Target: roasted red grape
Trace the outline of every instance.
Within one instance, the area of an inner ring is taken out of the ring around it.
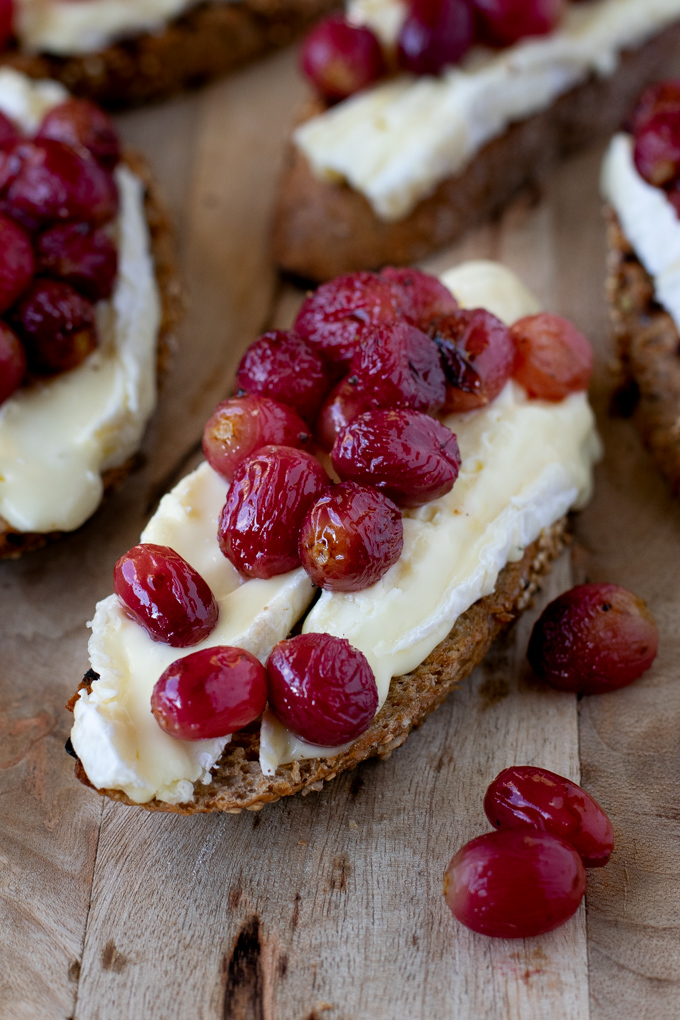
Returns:
[[[431,334],[440,351],[442,364],[447,383],[444,410],[453,413],[463,413],[489,404],[500,392],[511,375],[515,361],[515,345],[508,329],[497,317],[482,309],[465,310],[460,309],[432,323]]]
[[[6,312],[27,289],[35,273],[35,261],[30,237],[22,227],[7,217],[0,214],[0,314]]]
[[[447,66],[457,63],[472,45],[474,34],[474,22],[472,10],[469,0],[410,0],[407,14],[398,35],[398,60],[401,67],[417,75],[436,75]]]
[[[0,147],[18,140],[22,136],[15,125],[5,114],[0,111]],[[1,27],[2,15],[2,0],[0,0],[0,37],[2,31]],[[2,45],[0,40],[0,46]]]
[[[612,824],[600,805],[578,785],[565,778],[545,769],[531,766],[513,766],[502,771],[488,787],[484,801],[484,810],[491,824],[500,829],[530,829],[549,832],[571,844],[578,851],[585,867],[600,867],[607,863],[614,847]]]
[[[397,289],[374,273],[358,272],[336,278],[323,284],[305,300],[295,321],[294,330],[321,355],[336,379],[345,374],[350,361],[365,336],[367,324],[394,322],[400,318],[401,295]]]
[[[105,230],[86,223],[66,223],[55,226],[41,235],[36,243],[36,250],[39,273],[68,283],[93,302],[111,297],[118,267],[117,249]]]
[[[605,693],[628,685],[638,678],[650,667],[656,656],[658,647],[658,628],[644,601],[622,587],[614,584],[599,583],[582,585],[573,588],[550,603],[534,626],[528,649],[529,662],[538,676],[560,690],[589,694]]]
[[[302,419],[288,407],[266,397],[252,395],[228,399],[219,404],[206,424],[203,436],[203,449],[206,459],[217,472],[230,482],[236,467],[241,460],[267,445],[278,445],[300,448],[307,446],[311,440],[311,434]]]
[[[656,114],[644,123],[636,132],[634,148],[634,161],[639,174],[650,184],[661,187],[671,182],[680,172],[680,107],[663,110]]]
[[[648,121],[658,113],[670,110],[680,109],[680,79],[676,78],[654,83],[645,90],[638,101],[631,119],[631,125],[633,133],[637,133],[644,125]]]
[[[0,0],[0,48],[5,48],[13,33],[14,9],[14,4],[15,0]]]
[[[437,347],[428,336],[415,327],[405,322],[390,323],[369,328],[361,345],[351,360],[349,371],[349,379],[356,379],[358,390],[370,405],[381,407],[404,407],[422,411],[434,412],[443,405],[446,393],[446,383]]]
[[[351,25],[340,15],[334,15],[322,21],[307,35],[301,50],[301,70],[325,99],[331,102],[342,100],[373,83],[385,73],[386,67],[380,43],[372,31],[366,27]]]
[[[350,376],[341,381],[331,392],[324,403],[317,421],[315,432],[317,440],[325,451],[331,450],[339,433],[354,417],[372,408],[370,402],[359,392],[356,379]]]
[[[16,335],[5,322],[0,321],[0,405],[4,403],[20,386],[26,373],[26,358],[23,346]]]
[[[284,640],[275,646],[267,662],[269,706],[274,715],[297,736],[311,743],[326,747],[335,747],[357,739],[369,726],[378,708],[378,692],[373,672],[365,656],[346,640],[324,633],[309,633]]]
[[[350,482],[344,482],[332,487],[315,502],[306,515],[300,534],[300,555],[302,564],[314,583],[324,589],[331,591],[350,592],[362,590],[376,583],[398,559],[403,547],[403,529],[401,513],[394,503],[374,488]]]
[[[11,316],[12,322],[24,344],[30,369],[39,374],[50,374],[70,370],[78,366],[98,345],[94,308],[91,302],[79,294],[68,284],[58,281],[39,279],[34,281],[26,295],[14,309]]]
[[[444,893],[447,904],[456,918],[468,928],[488,936],[507,938],[524,938],[544,934],[566,922],[577,910],[585,891],[586,873],[579,854],[569,843],[547,832],[533,832],[517,829],[507,829],[484,834],[463,846],[452,859],[444,875]]]
[[[181,555],[169,547],[150,543],[134,546],[116,562],[114,569],[114,590],[128,615],[143,627],[152,639],[176,647],[189,647],[207,638],[217,624],[219,607],[207,582]]]
[[[246,650],[229,646],[213,646],[192,653],[173,662],[164,672],[154,686],[151,699],[151,709],[161,728],[176,739],[196,740],[226,736],[246,726],[259,717],[264,710],[267,696],[267,674],[261,663]]]
[[[560,401],[572,393],[587,389],[593,370],[593,353],[590,343],[571,322],[559,316],[547,313],[542,313],[518,320],[510,329],[516,348],[516,355],[513,376],[524,387],[529,397],[551,401]]]
[[[446,494],[452,489],[460,468],[460,455],[455,435],[442,424],[421,412],[399,409],[380,410],[362,413],[339,434],[332,451],[333,467],[341,479],[373,486],[400,506],[416,507]]]
[[[321,356],[293,332],[276,330],[267,333],[251,344],[238,366],[236,378],[239,389],[246,393],[257,393],[289,406],[301,417],[308,421],[314,421],[330,386]]]
[[[300,564],[298,545],[300,529],[306,513],[330,481],[320,463],[308,453],[285,446],[266,446],[239,463],[234,472],[233,479],[218,525],[218,542],[223,553],[240,572],[250,577],[267,578],[292,570]]]
[[[428,332],[433,320],[456,311],[459,305],[451,293],[437,277],[409,267],[385,267],[379,275],[399,290],[402,312],[406,319],[424,332]]]
[[[527,36],[545,35],[555,29],[566,8],[566,0],[472,0],[478,17],[483,40],[493,45],[508,46]]]
[[[65,143],[74,148],[82,147],[88,150],[97,161],[107,169],[112,170],[120,160],[120,141],[115,127],[110,117],[100,107],[85,99],[71,98],[50,110],[44,118],[37,133],[36,138],[49,138]]]

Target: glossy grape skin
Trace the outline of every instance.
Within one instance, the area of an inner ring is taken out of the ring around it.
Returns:
[[[474,20],[470,0],[411,0],[406,17],[399,32],[397,57],[400,67],[417,75],[436,75],[446,67],[458,62],[471,47],[474,37]]]
[[[25,376],[27,367],[25,351],[20,341],[16,335],[5,322],[0,321],[0,406],[20,387]]]
[[[484,834],[463,846],[452,859],[444,875],[444,895],[448,906],[459,921],[472,930],[491,937],[522,938],[540,935],[553,930],[567,921],[577,910],[585,892],[586,874],[582,861],[575,849],[565,841],[547,832],[532,832],[522,829],[506,829]]]
[[[644,601],[619,585],[600,583],[576,586],[550,603],[534,626],[528,648],[529,663],[540,678],[559,690],[588,694],[606,693],[628,685],[638,678],[650,667],[656,656],[658,648],[658,628]]]
[[[30,237],[22,227],[7,217],[0,214],[0,314],[6,312],[28,288],[35,273],[35,261]]]
[[[207,638],[216,626],[219,615],[219,607],[209,586],[199,573],[178,553],[170,547],[145,542],[134,547],[116,561],[114,569],[114,590],[127,614],[143,627],[152,640],[180,648],[192,646]]]
[[[513,375],[531,398],[558,402],[572,393],[587,390],[592,375],[594,358],[590,343],[569,320],[546,312],[519,320],[509,329],[517,349]]]
[[[447,384],[444,411],[451,413],[464,413],[487,405],[500,393],[513,371],[516,355],[515,344],[508,328],[497,318],[484,309],[460,309],[440,319],[431,327],[431,334],[439,350]]]
[[[304,302],[295,321],[294,330],[322,356],[330,373],[336,381],[346,373],[352,357],[360,345],[369,326],[376,323],[392,323],[401,317],[401,294],[387,281],[370,272],[357,272],[338,277],[321,285]]]
[[[458,304],[455,298],[438,278],[419,270],[408,267],[384,267],[379,276],[398,290],[402,312],[406,319],[427,334],[433,321],[458,310]]]
[[[676,78],[653,83],[643,92],[638,101],[631,118],[631,130],[634,135],[654,116],[658,113],[670,110],[680,109],[680,79]]]
[[[154,686],[151,698],[151,710],[162,729],[172,737],[185,740],[196,740],[226,736],[241,729],[258,718],[264,710],[267,697],[267,674],[261,663],[246,650],[229,646],[214,646],[199,650],[177,660],[166,669]]]
[[[301,50],[300,63],[302,71],[319,93],[329,102],[335,102],[346,98],[378,80],[386,71],[385,61],[379,41],[369,28],[350,24],[342,15],[334,15],[323,20],[312,29],[304,40]]]
[[[299,544],[301,562],[314,584],[328,591],[343,592],[360,591],[376,583],[399,558],[403,547],[403,527],[401,513],[394,503],[375,489],[352,482],[344,482],[332,487],[317,500],[307,513],[301,528]]]
[[[37,138],[50,138],[64,143],[74,148],[81,146],[88,150],[98,163],[107,169],[112,170],[120,160],[121,152],[120,139],[111,118],[100,107],[86,99],[70,98],[64,102],[54,107],[45,115],[36,135]]]
[[[557,26],[566,9],[566,0],[473,0],[473,4],[479,19],[482,41],[499,46],[510,46],[524,37],[543,35],[552,32]]]
[[[566,778],[545,769],[529,766],[513,766],[502,771],[488,787],[484,800],[484,808],[487,818],[494,827],[501,829],[530,829],[548,832],[566,841],[577,850],[586,868],[603,866],[608,862],[614,847],[613,828],[609,818],[597,802],[579,786]]]
[[[275,646],[267,662],[269,706],[274,715],[297,736],[311,743],[326,747],[335,747],[355,740],[370,726],[378,707],[378,692],[373,672],[365,656],[344,639],[322,633],[302,634],[281,642]]]
[[[108,299],[112,294],[118,268],[118,256],[116,248],[106,231],[86,223],[65,223],[51,228],[39,237],[36,244],[37,263],[40,274],[64,281],[93,302]]]
[[[373,326],[367,333],[361,346],[351,360],[348,377],[357,380],[357,389],[370,405],[381,407],[403,407],[433,413],[443,405],[446,394],[446,383],[437,347],[428,336],[414,326],[404,322]]]
[[[211,467],[230,482],[238,463],[266,445],[278,445],[300,448],[306,447],[311,442],[311,434],[304,421],[288,407],[268,398],[254,394],[230,399],[220,403],[206,423],[203,436],[203,452]]]
[[[97,346],[98,340],[94,308],[91,302],[79,294],[66,283],[44,279],[36,279],[20,302],[12,311],[11,322],[25,346],[29,368],[35,373],[48,375],[70,370],[81,364]]]
[[[306,421],[314,421],[330,388],[330,383],[321,356],[292,331],[275,330],[264,334],[249,347],[237,368],[236,379],[239,390],[245,393],[257,393],[287,405]]]
[[[218,525],[218,542],[223,553],[241,573],[248,577],[269,578],[296,568],[300,563],[298,544],[300,530],[307,511],[331,481],[318,461],[308,453],[285,446],[266,446],[239,463],[234,472],[233,479]]]
[[[380,409],[359,415],[339,434],[331,454],[333,466],[340,478],[375,487],[399,506],[416,507],[444,495],[450,491],[458,475],[460,464],[460,455],[456,438],[443,424],[420,412],[401,409]]]
[[[318,443],[325,451],[330,452],[339,434],[351,420],[366,411],[371,409],[370,401],[359,391],[355,377],[349,376],[344,379],[331,391],[323,405],[315,426],[315,435]]]
[[[680,107],[663,110],[655,114],[638,129],[635,136],[633,157],[636,168],[641,177],[653,186],[661,187],[671,182],[680,173]]]

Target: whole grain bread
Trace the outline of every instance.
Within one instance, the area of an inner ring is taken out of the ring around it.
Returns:
[[[668,480],[675,495],[680,497],[680,335],[672,317],[656,302],[653,282],[624,235],[617,217],[609,207],[606,211],[608,252],[607,294],[612,332],[616,350],[618,406],[633,414],[633,418],[656,464]]]
[[[404,741],[412,729],[419,726],[470,673],[486,654],[495,638],[517,618],[528,605],[553,561],[564,549],[566,538],[566,519],[561,519],[529,546],[520,561],[506,565],[499,575],[494,592],[478,601],[459,617],[450,633],[414,672],[392,679],[387,700],[369,728],[347,751],[333,757],[302,760],[278,767],[273,777],[263,776],[259,764],[259,729],[257,725],[234,735],[212,772],[212,783],[196,784],[193,802],[171,805],[155,799],[141,806],[148,810],[188,814],[211,812],[239,813],[243,809],[258,811],[267,803],[300,792],[304,794],[321,789],[324,782],[374,756],[385,758]],[[129,805],[134,804],[122,791],[102,789],[96,792]],[[81,762],[76,761],[76,775],[85,785],[91,786]],[[98,675],[90,670],[79,687],[89,690]],[[78,694],[66,706],[72,710]]]
[[[168,369],[175,341],[175,332],[184,310],[184,296],[175,261],[173,230],[163,202],[160,196],[148,163],[142,155],[128,150],[124,157],[125,163],[143,182],[145,190],[144,196],[145,210],[150,236],[155,272],[161,299],[161,318],[157,346],[157,374],[160,383]],[[0,517],[0,559],[12,559],[36,550],[62,537],[63,532],[37,533],[18,532]],[[137,461],[136,454],[123,464],[109,469],[103,474],[104,498],[112,494],[124,483]]]
[[[498,213],[523,186],[539,180],[558,160],[597,139],[611,134],[623,121],[643,87],[650,81],[680,70],[680,22],[638,47],[623,54],[616,72],[609,77],[593,77],[561,96],[547,109],[510,126],[505,133],[486,144],[463,170],[441,182],[429,197],[422,200],[408,216],[393,223],[378,219],[365,197],[345,184],[335,184],[315,178],[304,155],[291,143],[282,179],[274,225],[274,253],[280,268],[296,276],[319,281],[358,269],[375,269],[385,264],[411,264],[458,238],[472,226]],[[322,111],[318,105],[304,112],[309,116]]]
[[[123,108],[161,99],[183,89],[197,86],[230,71],[271,50],[287,45],[322,16],[339,5],[338,0],[245,0],[229,3],[206,0],[170,22],[163,32],[145,33],[117,42],[98,52],[82,56],[58,57],[45,54],[26,54],[17,49],[7,51],[0,58],[0,66],[10,66],[34,78],[52,78],[60,81],[73,93],[112,108]]]

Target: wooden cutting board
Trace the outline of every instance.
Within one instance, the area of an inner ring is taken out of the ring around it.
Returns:
[[[191,300],[174,365],[145,448],[146,466],[77,534],[20,562],[0,564],[0,1018],[94,1020],[440,1020],[618,1020],[623,1014],[653,1020],[680,1019],[680,646],[680,513],[647,459],[630,422],[609,418],[608,335],[603,295],[604,245],[597,182],[600,152],[591,152],[564,165],[539,192],[523,195],[500,221],[481,229],[428,265],[437,270],[468,257],[498,257],[518,272],[547,308],[570,316],[591,337],[599,355],[593,397],[606,447],[594,500],[576,523],[577,544],[556,567],[538,604],[457,693],[387,763],[370,762],[316,793],[238,816],[183,817],[156,815],[106,802],[76,782],[63,747],[71,721],[62,707],[87,666],[85,625],[97,600],[110,592],[112,563],[134,542],[162,492],[196,461],[203,423],[217,401],[229,392],[235,366],[246,345],[269,324],[288,324],[302,295],[278,281],[268,254],[270,214],[285,140],[304,92],[289,51],[197,94],[120,118],[123,135],[151,158],[176,223],[180,265]],[[608,868],[589,873],[587,907],[562,929],[542,938],[509,942],[475,936],[452,921],[441,896],[441,875],[460,844],[487,829],[482,807],[483,790],[499,769],[515,762],[543,765],[582,781],[611,814],[617,849]],[[539,688],[531,679],[524,658],[529,628],[541,606],[577,577],[623,582],[647,599],[662,628],[660,657],[649,675],[623,692],[582,701]]]

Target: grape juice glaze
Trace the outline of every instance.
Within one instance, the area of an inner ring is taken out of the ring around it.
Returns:
[[[526,39],[498,52],[475,46],[458,66],[447,68],[441,75],[416,78],[404,73],[363,91],[299,126],[293,137],[315,173],[323,179],[345,182],[365,196],[380,219],[398,220],[404,217],[443,180],[459,171],[487,142],[503,133],[511,122],[521,120],[549,106],[560,96],[592,75],[612,75],[624,49],[639,46],[680,18],[680,0],[591,0],[569,4],[557,30],[546,36]],[[393,44],[407,8],[398,0],[356,0],[349,8],[350,18],[373,27],[386,45]]]
[[[365,655],[375,675],[380,707],[386,698],[392,676],[404,674],[423,661],[450,630],[458,616],[482,596],[491,592],[505,563],[521,558],[525,546],[573,507],[583,506],[591,491],[591,467],[600,450],[585,392],[574,393],[558,403],[527,399],[520,386],[511,380],[489,406],[466,415],[449,416],[444,422],[457,434],[462,456],[461,473],[449,494],[403,514],[404,550],[395,564],[370,588],[348,594],[325,591],[303,622],[303,633],[323,632],[343,637]],[[206,462],[166,495],[140,540],[173,548],[207,581],[219,605],[219,620],[209,637],[186,651],[155,641],[124,612],[115,594],[97,605],[89,648],[92,667],[101,677],[75,703],[72,742],[91,782],[97,787],[121,789],[138,804],[157,798],[171,804],[192,800],[194,782],[209,781],[209,773],[230,738],[185,741],[172,738],[160,728],[150,710],[151,689],[165,669],[181,655],[216,645],[233,645],[251,652],[262,662],[306,612],[314,594],[312,582],[302,567],[268,579],[244,578],[221,553],[215,530],[225,498],[226,482]],[[442,277],[464,308],[483,305],[508,324],[539,311],[537,304],[516,277],[502,266],[486,262],[464,264]],[[340,749],[314,746],[297,738],[267,711],[261,726],[261,768],[271,776],[279,764],[302,758],[333,755]]]

